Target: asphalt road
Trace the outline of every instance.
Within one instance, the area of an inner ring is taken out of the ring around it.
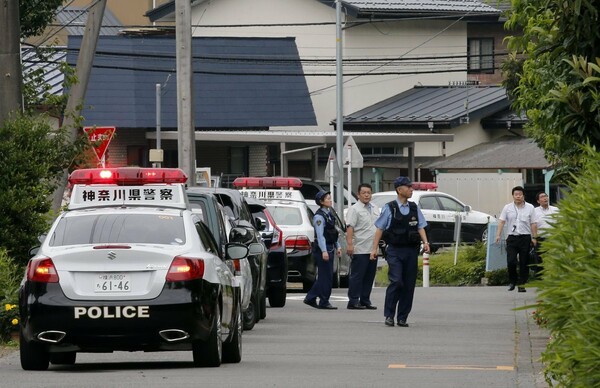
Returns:
[[[280,309],[268,308],[266,319],[258,323],[253,330],[243,333],[243,358],[241,364],[224,364],[219,368],[193,368],[191,352],[88,354],[78,354],[75,366],[52,366],[46,372],[25,372],[20,368],[18,351],[0,358],[0,387],[154,387],[167,386],[242,387],[517,387],[545,387],[537,360],[546,338],[529,317],[531,310],[514,311],[513,308],[535,303],[534,289],[526,293],[507,292],[505,287],[435,287],[417,289],[413,311],[408,320],[409,328],[383,326],[384,288],[374,288],[372,301],[380,308],[374,311],[346,310],[346,289],[335,290],[331,302],[341,309],[334,311],[316,310],[302,303],[304,293],[290,293],[285,307]]]

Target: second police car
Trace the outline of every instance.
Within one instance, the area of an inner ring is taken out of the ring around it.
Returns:
[[[218,248],[209,230],[190,209],[184,187],[187,176],[179,169],[112,168],[75,170],[69,177],[72,192],[68,209],[55,220],[37,253],[29,262],[19,291],[20,325],[20,359],[24,370],[45,370],[51,364],[74,364],[78,352],[190,350],[195,366],[218,366],[223,362],[240,362],[242,355],[242,329],[240,289],[228,264],[218,256]],[[263,246],[249,247],[238,244],[227,244],[225,251],[228,259],[244,258],[253,249],[261,250]]]
[[[428,224],[427,231],[432,250],[435,251],[439,248],[453,244],[456,224],[456,217],[460,216],[460,243],[472,243],[478,241],[487,241],[489,223],[497,221],[494,216],[473,210],[470,205],[466,205],[456,198],[446,193],[436,191],[437,184],[430,182],[413,182],[413,193],[410,200],[419,205]],[[396,191],[373,193],[372,202],[382,208],[397,197]]]
[[[303,284],[303,291],[308,292],[315,280],[317,273],[316,262],[312,255],[312,245],[315,239],[314,229],[312,223],[314,212],[310,209],[299,189],[303,183],[299,178],[289,177],[242,177],[234,179],[233,185],[245,196],[259,199],[265,202],[278,227],[282,230],[288,259],[288,282],[299,282]],[[336,215],[336,226],[340,236],[338,240],[342,248],[342,257],[336,257],[334,262],[333,287],[347,286],[350,267],[350,259],[346,252],[345,229]]]

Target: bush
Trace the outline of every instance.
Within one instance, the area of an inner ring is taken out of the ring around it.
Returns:
[[[67,128],[55,129],[50,125],[47,116],[33,117],[19,115],[0,124],[0,175],[2,179],[2,190],[0,190],[0,241],[11,257],[19,263],[24,264],[29,260],[29,248],[39,244],[37,238],[48,229],[50,220],[51,195],[57,186],[58,178],[62,176],[64,169],[72,165],[87,143],[83,136],[73,145],[70,139],[70,135]]]
[[[0,249],[0,343],[9,341],[11,337],[11,333],[17,330],[19,326],[18,291],[19,284],[22,273],[21,268],[9,257],[4,249]]]
[[[430,286],[455,286],[480,285],[482,277],[486,275],[485,269],[486,261],[486,245],[480,242],[472,245],[460,245],[456,267],[454,264],[454,250],[441,252],[430,255]],[[377,273],[376,280],[376,285],[381,286],[385,286],[389,284],[387,276],[387,266],[385,266]],[[417,285],[422,285],[422,261],[420,258],[417,280]]]
[[[574,177],[576,184],[568,195],[560,203],[560,210],[554,221],[555,227],[551,229],[542,248],[544,261],[543,279],[538,284],[539,312],[550,332],[551,339],[542,357],[548,382],[554,381],[558,386],[579,387],[600,387],[600,368],[598,368],[600,357],[600,286],[600,247],[597,240],[600,235],[600,224],[597,219],[600,212],[600,154],[588,148],[585,153],[588,159],[580,177]]]
[[[503,268],[493,271],[489,271],[485,273],[485,276],[488,280],[487,285],[492,286],[506,285],[509,283],[508,272],[507,268]]]

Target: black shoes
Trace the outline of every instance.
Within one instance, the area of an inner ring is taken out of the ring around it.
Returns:
[[[315,299],[311,300],[304,299],[303,302],[305,304],[310,306],[314,308],[319,308]]]
[[[385,325],[388,326],[394,326],[394,319],[391,317],[386,317],[385,320]]]
[[[335,310],[338,308],[330,304],[323,306],[317,304],[316,299],[310,300],[305,299],[304,298],[303,303],[310,306],[314,308],[321,309],[331,310]]]
[[[333,310],[337,310],[337,307],[334,306],[330,304],[323,306],[320,305],[316,308],[320,309]]]
[[[518,292],[522,293],[526,292],[526,291],[525,287],[518,286]],[[510,283],[509,286],[508,291],[513,291],[515,288],[515,284]]]
[[[362,305],[365,309],[372,310],[376,310],[377,308],[376,306],[372,305]]]
[[[362,310],[367,309],[367,307],[362,305],[358,303],[354,303],[356,304],[349,304],[347,305],[347,309]]]
[[[397,326],[404,327],[409,327],[409,324],[404,320],[400,320],[397,322]]]

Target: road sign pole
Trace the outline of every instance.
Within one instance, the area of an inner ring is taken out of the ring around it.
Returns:
[[[352,199],[352,168],[352,146],[348,144],[348,157],[347,155],[348,161],[348,170],[347,174],[348,188],[347,201],[348,205],[346,206],[350,207],[352,203],[351,199]],[[342,208],[343,210],[343,205]]]

